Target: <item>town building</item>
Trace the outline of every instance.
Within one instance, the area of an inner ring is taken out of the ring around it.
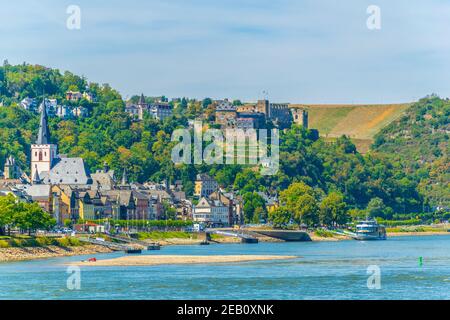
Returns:
[[[152,103],[150,106],[150,112],[151,116],[161,121],[171,116],[172,116],[172,109],[169,103],[157,102],[159,103]]]
[[[66,100],[74,102],[76,102],[82,99],[83,98],[83,94],[82,94],[78,91],[70,91],[66,92]]]
[[[19,179],[22,175],[19,165],[16,162],[15,158],[11,156],[10,156],[6,159],[4,167],[3,178],[7,180],[12,180]]]
[[[142,93],[137,104],[128,103],[125,108],[125,112],[127,112],[134,120],[141,121],[144,119],[144,115],[145,113],[150,111],[150,105],[146,103],[145,97]]]
[[[88,111],[85,107],[79,106],[77,107],[75,107],[72,111],[72,115],[77,118],[81,118],[89,116],[88,115]]]
[[[36,99],[27,97],[28,98],[24,98],[20,103],[20,106],[26,110],[31,111],[35,111],[37,104]]]
[[[60,118],[65,119],[69,118],[72,116],[72,112],[71,112],[69,107],[64,105],[60,105],[58,106],[57,106],[55,115]]]
[[[90,92],[84,92],[82,95],[84,99],[85,99],[90,102],[95,102],[96,100],[96,98],[94,94]]]
[[[233,225],[238,224],[241,219],[242,209],[241,211],[242,206],[238,198],[232,193],[225,193],[219,190],[212,193],[209,197],[210,200],[216,201],[220,201],[223,205],[227,207],[228,211],[228,224]]]
[[[202,223],[210,227],[229,226],[229,208],[225,205],[219,200],[211,200],[205,197],[203,197],[199,200],[198,204],[193,206],[193,219],[195,222]]]
[[[38,112],[41,113],[45,105],[45,107],[47,115],[52,117],[55,116],[57,107],[57,100],[55,99],[47,99],[44,97],[40,105],[39,104]]]
[[[218,184],[213,178],[206,174],[198,174],[195,183],[195,188],[194,195],[201,197],[207,197],[218,189]]]

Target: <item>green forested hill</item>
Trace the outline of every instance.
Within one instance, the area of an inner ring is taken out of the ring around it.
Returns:
[[[419,189],[432,206],[450,206],[450,146],[449,142],[450,130],[450,101],[433,95],[420,100],[407,110],[403,116],[382,130],[376,135],[373,149],[378,152],[382,152],[388,155],[393,161],[401,163],[405,171],[419,182]]]
[[[38,127],[38,114],[25,110],[19,106],[21,99],[26,97],[37,98],[40,104],[43,91],[50,98],[56,98],[60,104],[75,105],[64,98],[67,90],[93,93],[97,98],[95,104],[83,99],[76,104],[89,109],[89,117],[65,120],[54,117],[50,119],[50,129],[53,141],[58,144],[60,153],[83,158],[91,171],[101,168],[104,162],[119,173],[126,167],[130,180],[139,182],[181,179],[188,194],[192,194],[195,175],[200,172],[206,172],[215,177],[222,187],[235,190],[247,200],[246,215],[250,221],[260,200],[255,192],[260,191],[275,194],[298,182],[302,182],[313,188],[318,201],[328,194],[341,194],[348,209],[366,210],[375,216],[391,219],[396,214],[413,214],[428,210],[424,197],[430,195],[425,182],[445,179],[445,164],[443,155],[449,149],[433,148],[428,162],[421,165],[413,165],[408,152],[398,151],[402,137],[388,134],[396,126],[390,126],[378,137],[375,150],[365,155],[359,153],[349,138],[342,137],[333,142],[318,139],[308,130],[295,126],[281,134],[280,159],[280,170],[274,176],[261,176],[253,167],[237,165],[174,165],[171,160],[171,133],[179,126],[187,127],[188,119],[202,118],[206,120],[214,120],[214,109],[208,98],[202,101],[184,98],[173,101],[174,115],[161,123],[147,115],[143,121],[134,122],[125,111],[125,103],[118,92],[106,84],[100,85],[68,72],[62,73],[56,70],[38,66],[25,65],[13,66],[6,64],[0,68],[0,131],[0,167],[8,155],[13,155],[26,172],[29,167],[29,146],[35,139]],[[417,154],[429,154],[428,150]],[[432,122],[438,118],[433,114]],[[447,142],[444,138],[438,144]]]

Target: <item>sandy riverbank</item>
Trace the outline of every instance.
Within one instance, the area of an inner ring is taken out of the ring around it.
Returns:
[[[411,236],[424,236],[443,235],[450,235],[450,232],[445,232],[447,231],[438,232],[426,231],[424,232],[393,232],[389,233],[388,231],[387,235],[388,237],[392,237]]]
[[[149,240],[144,240],[149,243],[158,242],[161,246],[184,245],[198,245],[204,241],[197,239],[170,238],[169,239]],[[341,241],[346,240],[351,240],[351,238],[346,236],[334,235],[331,237],[324,237],[318,236],[313,233],[308,233],[312,241],[331,242]],[[220,237],[212,240],[211,243],[224,244],[236,244],[241,243],[241,239],[236,237]],[[278,239],[272,238],[267,236],[257,235],[259,242],[264,243],[280,243],[285,241]]]
[[[68,247],[49,246],[47,247],[36,247],[14,248],[0,248],[0,262],[8,262],[41,259],[57,257],[71,256],[86,255],[102,253],[109,253],[113,251],[102,246],[94,245],[84,245],[86,246]]]
[[[298,258],[295,256],[279,256],[247,255],[221,256],[196,256],[152,255],[144,255],[142,256],[126,256],[114,259],[98,260],[95,262],[80,262],[74,264],[82,266],[144,266],[163,265],[170,264],[168,265],[185,264],[201,264],[224,263],[230,263],[275,260],[284,260]]]
[[[317,242],[334,242],[346,240],[352,240],[352,238],[348,236],[334,235],[331,237],[327,237],[317,236],[317,235],[313,233],[309,233],[309,235],[312,241]]]

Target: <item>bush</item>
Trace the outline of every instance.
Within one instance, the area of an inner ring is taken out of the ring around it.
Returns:
[[[69,237],[71,238],[68,238],[70,245],[71,246],[82,246],[83,244],[79,239],[74,237]]]
[[[47,237],[39,237],[35,238],[35,240],[38,245],[38,246],[43,247],[53,245],[58,245],[58,243],[57,239],[55,239]]]
[[[57,240],[56,238],[57,246],[63,247],[67,247],[71,246],[70,239],[68,238],[58,238]]]
[[[335,235],[331,232],[326,230],[318,229],[320,230],[316,230],[315,233],[317,236],[327,238],[333,237]]]
[[[166,232],[162,231],[155,231],[151,232],[142,232],[138,233],[138,239],[141,240],[149,239],[154,240],[177,238],[178,239],[189,239],[194,236],[193,235],[193,234],[185,232],[169,231]]]
[[[0,240],[0,248],[6,248],[10,247],[10,245],[8,241],[4,240]]]
[[[18,239],[11,239],[10,241],[10,245],[13,247],[23,247],[23,242],[25,241]]]
[[[384,225],[388,227],[407,226],[419,225],[423,222],[419,219],[399,220],[387,220],[377,219],[377,222]]]

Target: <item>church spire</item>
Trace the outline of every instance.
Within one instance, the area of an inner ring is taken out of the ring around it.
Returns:
[[[144,94],[142,93],[139,100],[138,105],[141,105],[142,106],[146,104]]]
[[[127,181],[126,168],[124,168],[122,179],[122,184],[123,186],[127,185]]]
[[[35,169],[35,174],[34,174],[32,183],[36,185],[36,184],[40,184],[41,182],[41,181],[37,168],[37,166],[35,166],[36,170]]]
[[[45,102],[45,95],[43,98],[41,114],[39,131],[36,143],[38,145],[46,145],[50,143],[50,131],[49,133],[47,114]]]

